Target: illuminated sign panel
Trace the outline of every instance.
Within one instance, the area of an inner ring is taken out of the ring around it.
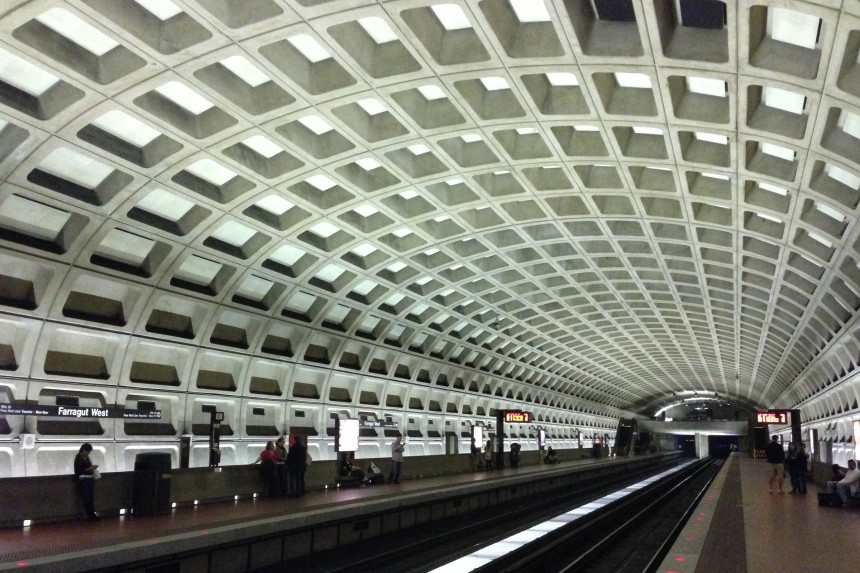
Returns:
[[[471,427],[472,437],[472,448],[482,449],[485,439],[484,428],[481,426],[475,425]]]
[[[532,417],[531,412],[505,412],[505,422],[517,423],[526,424],[532,421]]]
[[[359,448],[359,441],[360,425],[358,419],[336,419],[335,448],[335,452],[356,452]]]
[[[532,421],[530,412],[512,411],[506,411],[505,414],[504,421],[510,423],[528,423]]]
[[[785,411],[770,411],[768,412],[757,412],[756,417],[756,423],[773,424],[788,424],[788,413]]]
[[[853,430],[855,449],[854,455],[855,459],[860,457],[860,421],[856,420],[853,423]]]

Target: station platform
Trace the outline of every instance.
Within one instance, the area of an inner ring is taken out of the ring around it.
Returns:
[[[737,453],[731,456],[705,495],[658,570],[664,573],[757,573],[761,572],[806,573],[813,571],[839,571],[856,569],[860,539],[860,509],[819,507],[816,494],[823,489],[809,482],[807,495],[791,495],[787,493],[791,488],[788,478],[783,483],[785,494],[769,493],[768,483],[769,467],[765,460],[750,458],[747,454]]]
[[[299,498],[241,498],[233,502],[202,504],[196,507],[179,507],[166,515],[149,517],[109,516],[98,522],[69,522],[0,529],[0,571],[74,572],[87,571],[189,553],[205,547],[213,548],[197,562],[186,560],[178,571],[243,571],[269,565],[291,553],[290,546],[310,553],[346,537],[372,536],[390,527],[406,526],[431,519],[430,515],[457,512],[504,500],[512,492],[533,493],[549,482],[557,487],[566,480],[588,480],[614,466],[647,462],[648,456],[579,460],[552,466],[526,466],[489,473],[474,472],[404,481],[400,484],[314,490]],[[768,493],[767,462],[736,453],[729,458],[658,570],[667,573],[730,573],[835,571],[854,567],[860,545],[860,509],[820,507],[817,502],[818,487],[810,482],[806,496]],[[378,525],[368,520],[367,515],[380,515]],[[240,538],[259,540],[241,544]],[[310,533],[319,524],[317,537]]]
[[[203,504],[193,507],[179,507],[164,515],[147,517],[107,516],[96,522],[65,522],[0,529],[0,571],[74,572],[116,568],[131,563],[147,563],[134,571],[149,571],[153,563],[174,561],[173,556],[183,556],[181,565],[161,571],[219,572],[246,571],[275,564],[289,557],[297,557],[418,524],[534,494],[541,494],[599,479],[609,471],[629,471],[665,462],[665,458],[677,458],[675,453],[631,457],[586,459],[551,465],[531,465],[485,473],[480,471],[402,481],[398,484],[309,490],[303,498],[242,497],[235,501]]]

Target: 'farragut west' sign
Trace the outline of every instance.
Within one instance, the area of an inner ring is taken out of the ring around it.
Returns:
[[[128,409],[120,407],[103,407],[71,406],[14,404],[0,403],[0,415],[25,415],[68,418],[106,418],[141,419],[161,419],[163,413],[159,410],[150,410]]]

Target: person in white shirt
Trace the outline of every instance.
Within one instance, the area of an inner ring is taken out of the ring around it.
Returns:
[[[848,461],[848,470],[844,477],[839,481],[828,481],[826,484],[826,491],[829,493],[838,493],[843,502],[843,506],[847,504],[848,497],[854,492],[860,483],[860,469],[857,468],[857,462],[852,459]]]
[[[395,438],[395,441],[391,443],[391,467],[387,479],[387,484],[399,484],[403,460],[404,445],[402,442],[402,435],[398,433]]]

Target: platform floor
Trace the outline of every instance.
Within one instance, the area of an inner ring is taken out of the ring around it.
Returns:
[[[807,496],[768,493],[766,462],[738,454],[731,457],[707,493],[659,570],[669,573],[737,573],[837,571],[856,569],[860,547],[860,509],[818,507],[817,502],[818,487],[810,483]],[[128,543],[158,542],[159,538],[190,532],[205,534],[207,530],[277,516],[300,515],[330,507],[399,495],[413,495],[485,480],[544,471],[546,467],[529,466],[490,473],[479,472],[405,481],[398,485],[310,491],[302,498],[260,498],[179,508],[162,517],[107,517],[98,522],[70,522],[0,529],[0,570],[38,570],[39,566],[27,567],[30,559],[35,564],[47,558],[55,563],[70,555]],[[561,466],[581,467],[607,460],[582,460]]]
[[[126,544],[154,543],[172,536],[194,534],[206,534],[209,530],[264,520],[275,517],[288,520],[292,517],[299,519],[311,512],[381,499],[389,499],[395,495],[420,495],[424,492],[436,492],[486,480],[544,472],[549,468],[583,468],[596,463],[605,463],[612,458],[578,460],[554,466],[525,466],[514,469],[508,468],[490,473],[480,471],[436,477],[404,480],[398,485],[382,485],[308,491],[305,496],[298,498],[275,497],[242,498],[234,502],[209,503],[193,507],[178,507],[168,515],[147,517],[121,516],[106,516],[97,522],[84,521],[38,524],[28,527],[0,528],[0,570],[40,570],[39,564],[50,560],[55,564],[72,555],[78,556]],[[13,499],[2,503],[14,503]]]
[[[860,509],[819,507],[817,501],[818,486],[809,483],[807,495],[789,495],[790,483],[785,479],[784,494],[768,493],[768,464],[763,460],[750,458],[747,454],[734,454],[706,495],[658,571],[682,573],[763,573],[767,572],[792,573],[856,570],[860,548]]]

